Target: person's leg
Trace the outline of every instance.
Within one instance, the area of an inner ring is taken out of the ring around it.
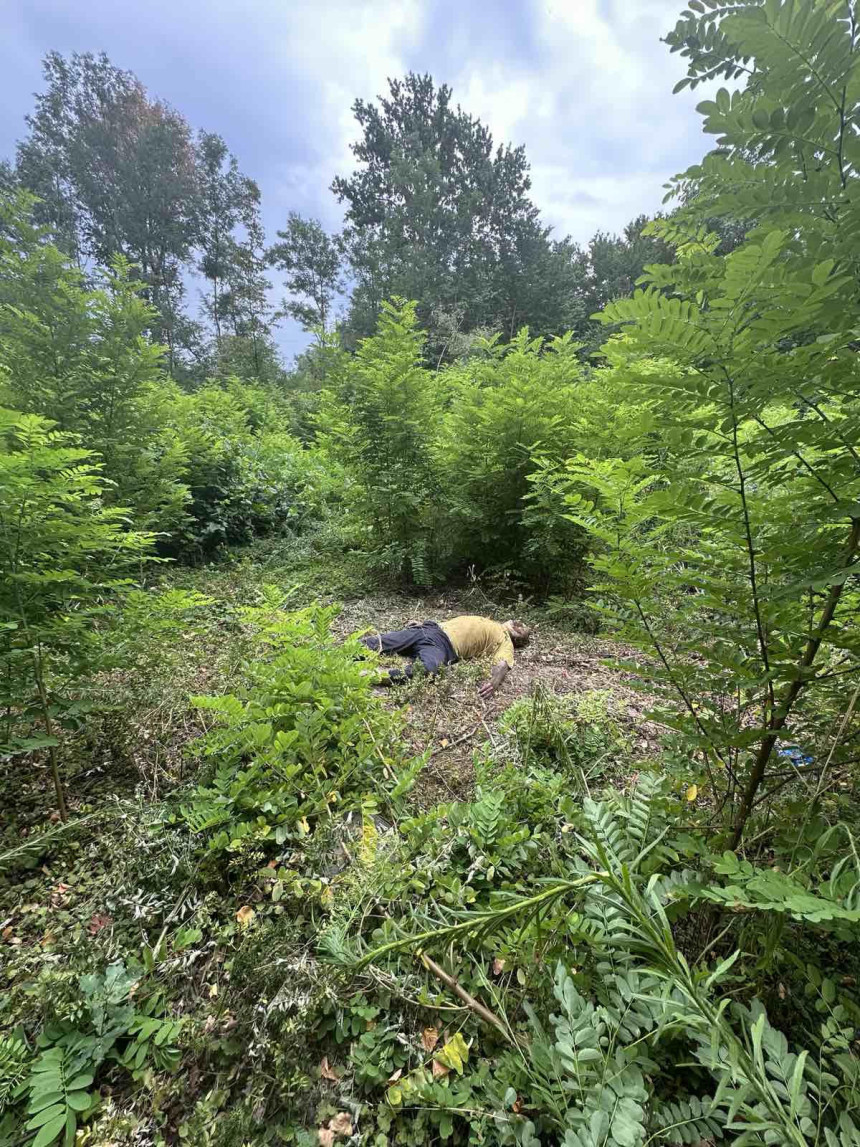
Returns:
[[[421,638],[416,648],[417,656],[428,675],[435,675],[442,667],[457,659],[452,647],[444,632],[436,624],[426,626],[422,629]]]
[[[378,653],[392,653],[407,655],[412,652],[420,636],[421,629],[414,627],[377,634],[368,634],[359,639],[366,647]]]
[[[359,639],[363,645],[377,653],[394,653],[404,656],[408,656],[414,653],[421,634],[420,627],[410,626],[405,629],[378,634],[369,634]],[[412,664],[403,669],[395,668],[386,671],[376,684],[386,685],[405,684],[412,676]]]

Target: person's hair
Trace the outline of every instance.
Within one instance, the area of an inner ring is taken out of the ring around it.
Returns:
[[[509,630],[512,642],[516,648],[520,648],[528,644],[533,630],[523,622],[518,620],[511,620],[509,623]]]

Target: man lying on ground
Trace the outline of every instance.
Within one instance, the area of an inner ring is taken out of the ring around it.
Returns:
[[[433,621],[411,622],[404,629],[362,637],[361,641],[371,650],[382,653],[394,653],[418,659],[426,672],[432,676],[443,667],[461,660],[490,658],[492,662],[491,678],[480,686],[479,693],[484,698],[490,697],[501,685],[514,663],[514,648],[527,645],[532,630],[521,621],[511,620],[500,623],[480,616],[460,616],[440,624]],[[401,684],[413,677],[414,661],[405,670],[391,669],[380,679],[379,684]]]

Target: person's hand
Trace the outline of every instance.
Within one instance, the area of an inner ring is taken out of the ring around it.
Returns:
[[[483,683],[478,690],[479,695],[482,699],[487,700],[494,695],[505,679],[509,670],[507,663],[503,662],[494,666],[489,680]]]

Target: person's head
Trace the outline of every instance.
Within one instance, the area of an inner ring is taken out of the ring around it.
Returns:
[[[505,629],[509,632],[513,644],[515,648],[520,648],[528,644],[533,630],[523,622],[518,620],[509,620],[503,623]]]

